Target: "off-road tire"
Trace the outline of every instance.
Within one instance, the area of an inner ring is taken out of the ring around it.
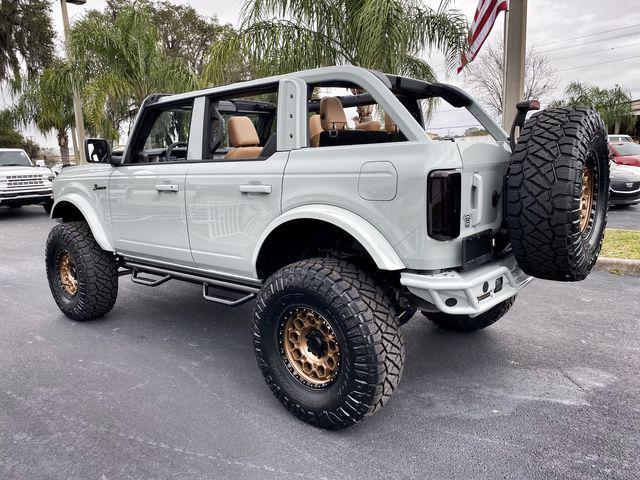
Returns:
[[[514,296],[500,303],[483,313],[474,317],[467,315],[454,315],[441,312],[422,312],[425,317],[443,329],[454,331],[467,333],[483,329],[495,323],[507,313],[515,301],[516,297]]]
[[[403,336],[391,307],[391,300],[373,276],[344,260],[329,258],[314,258],[293,263],[275,272],[265,283],[258,297],[254,312],[254,345],[258,364],[269,387],[278,400],[293,414],[304,421],[320,428],[339,429],[354,424],[363,417],[374,413],[389,399],[400,380],[405,356]],[[311,308],[326,319],[335,333],[340,351],[340,363],[334,378],[328,385],[316,388],[304,384],[287,365],[281,342],[281,325],[285,314],[297,308]]]
[[[550,280],[575,281],[584,279],[594,265],[601,247],[605,228],[609,193],[609,164],[606,132],[602,120],[594,109],[561,107],[545,110],[532,116],[525,124],[510,163],[507,181],[507,219],[512,249],[519,266],[529,275]],[[581,226],[581,197],[584,171],[588,164],[593,177],[592,184],[593,194],[585,230]]]
[[[102,250],[95,240],[89,227],[85,222],[78,221],[58,224],[51,231],[47,240],[46,251],[46,269],[50,288],[54,298],[61,311],[69,318],[76,321],[83,321],[102,317],[111,310],[115,303],[118,291],[118,274],[116,261],[112,253]],[[75,268],[75,277],[77,281],[77,290],[74,295],[70,295],[63,286],[59,269],[59,258],[65,251],[69,254]]]

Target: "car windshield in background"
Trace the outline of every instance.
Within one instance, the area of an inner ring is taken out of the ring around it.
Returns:
[[[615,147],[620,156],[629,156],[640,155],[640,145],[633,143],[627,143],[623,144],[617,145]]]
[[[28,157],[25,152],[19,151],[0,151],[0,167],[5,166],[25,166],[30,167],[32,165]]]

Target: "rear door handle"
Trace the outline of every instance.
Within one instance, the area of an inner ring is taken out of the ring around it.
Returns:
[[[178,192],[179,190],[179,185],[173,184],[157,184],[156,186],[155,184],[155,189],[159,192]]]
[[[256,184],[244,184],[239,186],[239,191],[243,193],[255,193],[272,194],[272,185]]]

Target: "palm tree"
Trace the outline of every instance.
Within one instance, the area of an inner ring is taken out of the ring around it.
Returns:
[[[449,8],[450,0],[442,0],[436,11],[415,0],[244,0],[241,30],[215,43],[211,49],[208,63],[204,73],[204,81],[210,85],[228,82],[228,66],[243,63],[250,66],[251,74],[257,76],[285,73],[297,70],[331,65],[348,64],[374,69],[389,73],[405,75],[429,81],[436,80],[433,68],[420,56],[426,51],[437,50],[445,54],[447,66],[453,67],[467,41],[467,18],[460,12]]]
[[[196,79],[180,59],[168,57],[161,47],[157,31],[148,12],[143,9],[126,7],[118,11],[114,18],[108,15],[93,11],[74,24],[70,33],[74,63],[67,73],[81,88],[84,97],[86,118],[91,129],[113,140],[118,140],[120,124],[127,120],[132,121],[145,98],[152,93],[178,93],[195,87]]]
[[[52,67],[45,69],[40,76],[32,78],[24,83],[21,95],[13,109],[13,114],[16,119],[25,126],[31,123],[35,124],[36,128],[43,133],[55,132],[60,152],[62,163],[65,165],[69,163],[69,138],[68,133],[75,123],[72,100],[71,84],[60,85],[60,72],[64,64],[57,59]]]
[[[619,134],[621,127],[632,128],[635,123],[635,118],[631,106],[631,97],[629,93],[618,85],[611,89],[605,89],[585,83],[574,81],[569,84],[565,90],[565,99],[553,104],[558,105],[581,106],[591,106],[597,109],[603,119],[608,131],[613,125],[613,133]]]

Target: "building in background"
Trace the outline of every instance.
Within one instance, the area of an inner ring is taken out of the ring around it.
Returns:
[[[637,100],[632,100],[631,105],[632,110],[636,118],[635,126],[632,134],[636,139],[640,138],[640,99],[635,99]]]

